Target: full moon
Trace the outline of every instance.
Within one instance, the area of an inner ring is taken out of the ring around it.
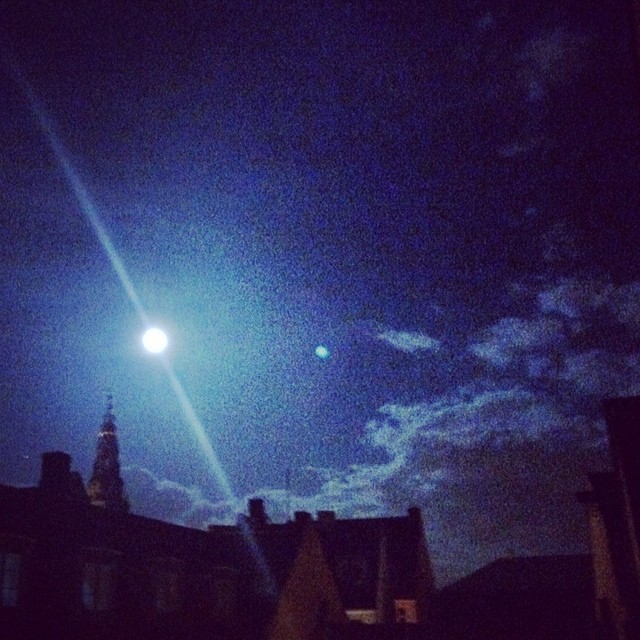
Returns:
[[[142,339],[145,349],[152,353],[160,353],[164,351],[168,343],[167,335],[161,329],[153,327],[155,328],[149,328],[144,334]]]

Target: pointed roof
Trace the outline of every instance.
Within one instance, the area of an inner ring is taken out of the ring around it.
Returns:
[[[107,407],[105,413],[103,417],[103,422],[101,428],[100,433],[104,433],[107,432],[115,434],[116,429],[115,422],[115,417],[113,413],[113,397],[110,393],[107,397]]]
[[[91,504],[109,509],[128,511],[129,505],[123,490],[124,484],[120,475],[119,448],[116,434],[115,417],[113,413],[113,398],[109,394],[106,411],[104,415],[98,438],[96,457],[93,467],[93,472],[87,488]]]
[[[486,597],[506,594],[510,595],[535,592],[560,592],[574,589],[577,585],[589,591],[592,583],[593,571],[590,556],[586,554],[504,557],[496,560],[440,590],[440,597],[448,597],[461,595]]]
[[[419,511],[412,509],[407,516],[351,519],[322,519],[316,522],[325,551],[335,572],[342,598],[347,609],[376,609],[380,578],[384,578],[386,588],[393,598],[415,599],[423,586],[428,590],[433,590],[433,581],[424,532]]]

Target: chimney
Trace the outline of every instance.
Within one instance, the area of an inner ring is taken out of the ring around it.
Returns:
[[[334,522],[336,518],[335,515],[335,511],[326,510],[322,510],[317,512],[317,518],[318,522],[323,523],[329,523]]]
[[[408,509],[408,516],[410,520],[420,522],[421,520],[421,511],[419,507],[413,506]]]
[[[254,498],[249,500],[249,518],[252,524],[263,526],[267,523],[267,518],[264,506],[264,502],[262,499]]]
[[[45,491],[63,494],[68,492],[70,480],[71,458],[69,454],[59,451],[42,453],[41,477],[39,483],[39,488]]]
[[[311,521],[312,520],[311,515],[309,512],[303,511],[296,511],[294,514],[294,521],[297,523],[307,523]]]

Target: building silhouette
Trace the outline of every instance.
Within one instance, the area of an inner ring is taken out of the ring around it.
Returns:
[[[107,408],[98,436],[98,441],[95,461],[93,467],[93,472],[87,487],[87,493],[92,505],[103,507],[110,510],[119,510],[128,511],[129,505],[124,493],[124,484],[120,474],[119,449],[113,408],[112,397],[109,396]]]
[[[599,628],[600,637],[607,640],[634,640],[640,636],[640,397],[606,399],[603,406],[611,452],[612,470],[588,474],[591,490],[579,494],[579,499],[587,506],[591,535],[592,556],[594,572],[594,592],[595,612]]]
[[[428,638],[434,640],[595,640],[593,619],[593,575],[590,557],[585,555],[528,556],[500,558],[440,590],[435,599],[433,620]]]
[[[299,511],[291,522],[271,524],[261,499],[251,499],[247,515],[239,515],[237,525],[212,525],[207,532],[130,514],[120,470],[115,422],[110,398],[98,438],[96,458],[86,492],[79,474],[71,469],[70,455],[60,451],[43,453],[40,481],[33,487],[0,486],[0,637],[7,640],[52,637],[73,640],[207,639],[250,640],[304,640],[418,637],[426,623],[434,587],[420,511],[412,507],[404,517],[339,520],[332,511],[320,512],[317,518]]]
[[[420,509],[410,508],[405,516],[340,520],[333,511],[297,512],[290,522],[271,523],[261,498],[250,499],[247,515],[239,515],[236,525],[212,525],[205,531],[163,522],[129,513],[120,471],[115,421],[110,400],[101,426],[92,476],[86,491],[79,474],[71,469],[71,457],[62,451],[44,452],[38,486],[22,488],[0,485],[0,637],[7,640],[52,637],[73,640],[207,639],[238,640],[406,640],[422,638],[432,640],[558,640],[572,637],[599,640],[634,640],[640,572],[633,559],[638,548],[639,478],[635,463],[639,455],[640,398],[605,402],[615,471],[590,475],[593,490],[580,495],[589,508],[594,544],[592,560],[587,556],[557,556],[501,559],[436,592]]]

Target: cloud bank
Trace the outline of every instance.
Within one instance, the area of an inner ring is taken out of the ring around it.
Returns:
[[[500,556],[510,553],[555,553],[582,550],[586,535],[585,516],[574,495],[585,486],[586,472],[608,465],[605,430],[599,411],[600,401],[606,396],[639,394],[637,329],[640,306],[640,282],[615,285],[609,281],[574,278],[559,278],[537,287],[511,287],[532,300],[528,317],[507,316],[497,319],[460,347],[459,358],[467,358],[468,368],[461,367],[459,385],[450,392],[413,402],[384,404],[365,426],[362,444],[383,461],[340,468],[311,467],[299,472],[316,478],[316,491],[303,495],[280,488],[262,487],[230,504],[208,500],[197,487],[185,487],[141,468],[127,467],[123,471],[134,512],[190,526],[234,522],[237,512],[245,512],[248,497],[262,497],[273,521],[285,521],[296,511],[334,510],[339,517],[366,517],[404,513],[411,504],[421,506],[440,583],[446,582]],[[438,341],[421,332],[388,330],[378,335],[379,340],[413,356],[427,350],[436,357],[449,358]],[[479,371],[473,362],[485,364]]]

